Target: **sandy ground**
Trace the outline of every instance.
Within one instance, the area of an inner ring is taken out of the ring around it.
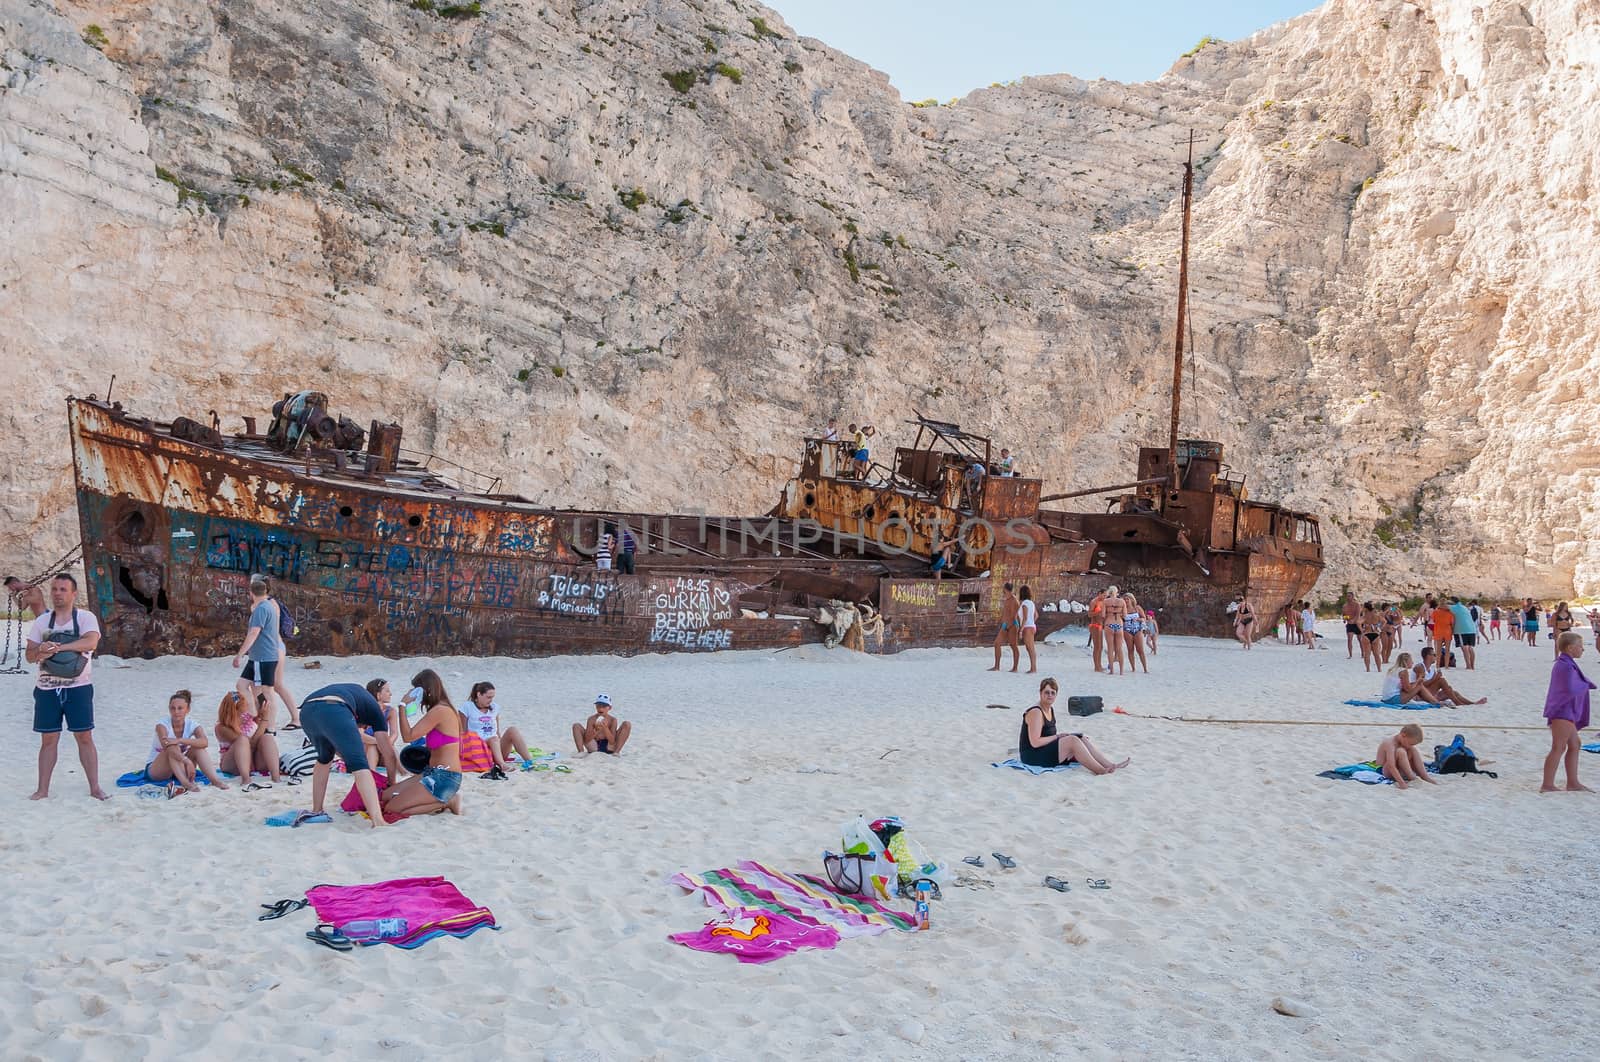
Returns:
[[[1194,726],[1105,714],[1082,721],[1093,740],[1134,766],[1106,779],[1079,771],[1037,778],[988,766],[1011,752],[1034,679],[985,673],[986,650],[918,651],[882,659],[810,648],[785,653],[438,662],[458,697],[479,677],[496,682],[506,717],[548,748],[566,747],[568,725],[603,688],[638,729],[624,757],[582,759],[572,775],[522,774],[505,783],[467,778],[465,817],[418,819],[374,835],[355,817],[293,831],[263,827],[264,816],[308,802],[308,787],[142,801],[124,789],[105,805],[90,801],[69,748],[48,803],[30,804],[36,743],[27,731],[30,678],[0,677],[13,726],[1,811],[0,1058],[273,1057],[826,1058],[1090,1058],[1595,1057],[1600,1036],[1585,1027],[1584,1001],[1595,1000],[1600,796],[1537,794],[1544,732],[1467,731],[1500,778],[1456,777],[1409,792],[1317,779],[1317,770],[1370,757],[1384,731],[1370,727]],[[754,860],[816,873],[843,820],[896,812],[942,861],[984,852],[993,889],[948,889],[929,932],[853,940],[761,967],[691,952],[664,939],[709,917],[699,900],[663,883],[669,874]],[[1387,712],[1341,706],[1343,697],[1377,695],[1379,680],[1345,657],[1342,634],[1330,652],[1167,638],[1148,678],[1096,677],[1075,637],[1043,649],[1041,672],[1136,712],[1425,725],[1428,750],[1468,722],[1538,726],[1551,652],[1492,644],[1464,686],[1491,704],[1461,711]],[[437,872],[495,911],[504,929],[409,951],[378,947],[340,955],[305,941],[311,911],[261,924],[256,907],[322,882],[355,883]],[[103,784],[140,764],[169,690],[193,687],[207,723],[232,674],[224,660],[103,661],[97,670]],[[400,686],[420,662],[366,658],[290,672],[295,691],[383,674]],[[1277,995],[1302,1001],[1306,1015],[1286,1018],[1269,1009]],[[1039,887],[1046,873],[1074,883],[1066,896]],[[1000,873],[986,854],[998,848],[1021,865]],[[1585,757],[1591,783],[1600,784],[1600,756]],[[1111,879],[1111,891],[1088,891],[1089,875]]]

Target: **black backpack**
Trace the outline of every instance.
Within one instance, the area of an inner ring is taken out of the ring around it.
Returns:
[[[1464,773],[1485,775],[1492,778],[1498,778],[1497,773],[1478,769],[1476,755],[1465,743],[1463,735],[1456,734],[1450,744],[1434,747],[1435,757],[1430,769],[1439,774]]]

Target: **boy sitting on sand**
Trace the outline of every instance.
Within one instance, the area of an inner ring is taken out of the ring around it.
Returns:
[[[594,704],[595,712],[585,723],[574,723],[572,730],[578,753],[598,752],[618,755],[629,738],[631,731],[631,723],[618,720],[611,714],[612,706],[610,696],[602,692],[596,696]]]
[[[1420,744],[1424,735],[1422,729],[1417,724],[1407,724],[1396,734],[1384,740],[1379,746],[1376,760],[1382,773],[1401,789],[1407,788],[1407,783],[1420,780],[1437,785],[1436,780],[1427,772],[1421,755],[1416,746]]]

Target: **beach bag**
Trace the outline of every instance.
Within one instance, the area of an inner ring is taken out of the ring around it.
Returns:
[[[81,675],[87,664],[87,655],[77,651],[58,652],[40,660],[41,673],[57,678],[74,679]],[[77,640],[81,636],[77,608],[72,609],[72,628],[70,635],[64,630],[48,631],[43,640],[49,642],[69,642]]]
[[[1069,696],[1067,703],[1069,715],[1074,716],[1087,716],[1103,712],[1103,699],[1099,696]]]
[[[301,748],[280,754],[280,769],[283,774],[295,777],[301,777],[311,774],[316,764],[316,751],[309,738],[305,740]]]
[[[884,845],[863,816],[859,816],[854,820],[846,823],[841,830],[842,855],[857,857],[860,891],[852,894],[888,900],[894,897],[897,886],[897,870]]]
[[[824,867],[827,878],[835,890],[844,895],[860,896],[868,893],[868,885],[876,865],[876,856],[857,854],[824,852]]]
[[[1478,769],[1476,755],[1465,743],[1463,735],[1457,734],[1448,745],[1434,747],[1435,757],[1432,767],[1437,774],[1463,773],[1482,774],[1497,779],[1497,773]]]
[[[278,611],[278,626],[281,639],[288,640],[294,637],[299,632],[291,613],[281,601],[274,600]]]

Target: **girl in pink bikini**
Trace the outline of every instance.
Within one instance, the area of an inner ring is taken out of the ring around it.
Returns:
[[[461,812],[459,788],[461,784],[460,743],[463,719],[446,692],[441,679],[433,669],[425,669],[412,678],[411,685],[422,690],[421,705],[425,713],[413,724],[404,709],[397,713],[401,734],[407,743],[422,738],[429,752],[429,766],[420,774],[386,790],[381,799],[385,816],[404,816],[438,813],[448,808],[454,815]]]

